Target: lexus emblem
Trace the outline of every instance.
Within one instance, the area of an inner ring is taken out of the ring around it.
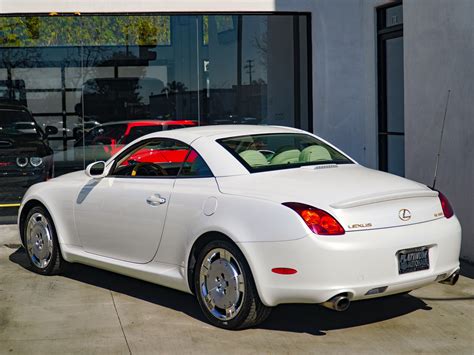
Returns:
[[[407,209],[401,209],[399,212],[399,218],[403,221],[407,221],[411,219],[411,212]]]

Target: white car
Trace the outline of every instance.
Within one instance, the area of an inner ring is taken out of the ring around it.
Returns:
[[[423,185],[403,178],[363,167],[323,139],[298,129],[268,126],[230,125],[199,127],[153,133],[131,143],[108,161],[92,163],[85,171],[75,172],[32,186],[24,197],[18,219],[22,240],[34,271],[43,274],[57,274],[66,262],[86,264],[195,294],[204,313],[212,324],[226,329],[238,329],[252,326],[264,320],[274,306],[285,303],[319,303],[336,310],[345,310],[352,301],[406,292],[438,281],[454,284],[458,279],[461,227],[448,201],[442,194]]]

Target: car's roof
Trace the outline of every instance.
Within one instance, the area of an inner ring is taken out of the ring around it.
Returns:
[[[189,137],[194,136],[194,138],[205,137],[216,139],[220,138],[233,137],[244,135],[264,134],[275,133],[297,133],[295,132],[306,133],[298,129],[280,126],[258,125],[251,125],[236,124],[232,125],[216,125],[202,126],[188,127],[177,130],[169,131],[177,140],[181,136]],[[156,134],[156,136],[161,136],[162,132]],[[153,132],[150,137],[155,134]]]
[[[167,138],[179,140],[192,146],[204,159],[215,176],[228,176],[245,174],[249,174],[248,170],[221,145],[216,142],[218,139],[258,134],[287,133],[296,133],[309,134],[299,129],[278,126],[240,125],[213,125],[211,126],[198,126],[151,133],[136,140],[129,144],[134,144],[139,141],[154,138]]]

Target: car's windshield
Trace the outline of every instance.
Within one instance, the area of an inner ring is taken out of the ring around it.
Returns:
[[[234,155],[250,172],[254,172],[292,168],[308,165],[329,164],[349,164],[353,162],[341,153],[323,142],[312,136],[306,134],[290,133],[274,134],[250,135],[229,138],[217,140],[218,142]]]
[[[14,135],[39,135],[38,127],[33,119],[30,114],[25,111],[6,109],[0,109],[0,135],[7,136]]]

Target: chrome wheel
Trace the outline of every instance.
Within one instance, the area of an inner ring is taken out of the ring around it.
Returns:
[[[204,303],[213,316],[220,320],[228,321],[236,317],[242,307],[245,291],[245,286],[242,268],[236,258],[228,250],[221,248],[215,248],[207,253],[202,262],[200,269],[199,283],[201,296]]]
[[[50,264],[53,254],[53,240],[51,227],[47,218],[42,213],[34,213],[28,221],[26,229],[26,243],[29,256],[35,266],[41,269],[45,269]]]

